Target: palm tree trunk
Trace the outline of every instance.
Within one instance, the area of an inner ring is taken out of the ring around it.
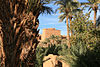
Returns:
[[[5,63],[4,65],[5,61],[5,56],[3,48],[3,43],[1,33],[0,34],[0,43],[1,47],[0,45],[1,50],[0,54],[1,53],[0,59],[1,63],[0,62],[1,67],[4,67]]]
[[[17,45],[14,43],[14,39],[9,38],[11,37],[6,37],[11,41],[12,39],[12,42],[8,42],[10,43],[6,42],[8,41],[4,36],[3,39],[3,48],[5,55],[5,67],[19,67],[20,61],[20,57],[19,59],[21,51],[22,50],[16,50],[16,47],[13,45]],[[7,35],[9,34],[7,33],[6,33]]]
[[[94,26],[96,29],[96,18],[97,10],[94,10]]]
[[[67,43],[69,49],[70,47],[70,41],[69,30],[68,18],[68,14],[66,17],[66,21],[67,29]]]
[[[72,35],[72,17],[70,17],[70,27],[71,37]]]
[[[1,4],[0,11],[0,39],[2,46],[3,60],[0,62],[2,62],[2,66],[0,67],[20,67],[20,64],[21,60],[20,56],[22,52],[23,46],[25,45],[34,46],[34,44],[36,44],[34,48],[33,49],[33,50],[31,50],[30,54],[33,55],[35,55],[35,52],[38,42],[37,37],[38,39],[38,33],[39,31],[37,30],[38,26],[38,24],[36,23],[36,19],[38,18],[34,18],[34,16],[32,12],[31,11],[28,15],[25,11],[27,11],[26,7],[27,7],[24,2],[26,1],[22,0],[21,0],[17,2],[17,0],[15,0],[13,2],[10,0],[0,0],[0,6]],[[31,59],[29,59],[27,62],[31,60],[31,61],[35,62]],[[31,53],[32,51],[34,50],[34,52],[34,53]],[[35,21],[33,21],[31,20],[35,20]],[[28,22],[30,21],[32,21],[32,22]],[[35,57],[31,57],[32,58],[33,58]],[[14,2],[16,1],[16,3]],[[26,21],[27,19],[27,23]],[[29,55],[29,58],[30,58],[30,57]],[[28,42],[30,43],[27,43]]]

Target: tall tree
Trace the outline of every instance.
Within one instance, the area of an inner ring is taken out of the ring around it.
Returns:
[[[38,18],[41,13],[49,13],[49,15],[52,11],[52,9],[50,7],[44,6],[50,2],[46,0],[0,0],[0,6],[1,4],[0,11],[0,38],[2,49],[3,54],[2,67],[4,66],[5,67],[20,67],[21,60],[25,62],[25,67],[33,66],[34,67],[35,51],[35,50],[37,46],[38,42],[37,37],[38,39],[38,34],[39,30],[37,30],[39,23],[39,22]],[[20,58],[22,53],[23,47],[26,45],[30,47],[30,49],[28,51],[27,55],[24,59]],[[32,64],[29,64],[30,63]]]
[[[96,28],[96,20],[97,12],[100,2],[99,0],[88,0],[88,2],[84,2],[80,4],[85,5],[87,6],[85,7],[89,7],[90,12],[92,9],[94,12],[94,25]]]
[[[67,32],[67,38],[68,42],[67,43],[68,47],[70,47],[70,39],[69,30],[69,26],[68,19],[73,16],[70,15],[70,13],[71,13],[75,10],[78,4],[76,4],[78,3],[72,0],[59,0],[54,3],[60,6],[59,7],[57,10],[59,10],[60,13],[64,13],[63,14],[59,16],[60,22],[61,22],[66,18]]]
[[[91,20],[89,20],[90,16],[89,13],[84,14],[83,12],[80,12],[76,14],[72,21],[73,24],[72,25],[74,33],[73,40],[72,38],[71,44],[72,44],[70,48],[71,49],[65,49],[63,48],[64,50],[59,51],[59,54],[64,57],[59,58],[62,60],[71,65],[69,66],[71,67],[96,67],[100,66],[100,59],[98,59],[100,56],[100,47],[99,49],[100,45],[100,41],[99,43],[100,39],[100,29],[96,29],[96,31],[93,27],[93,24]]]
[[[80,7],[80,3],[76,0],[73,0],[72,7],[70,7],[71,11],[70,10],[69,15],[70,27],[70,35],[72,36],[73,35],[72,28],[72,19],[77,12],[81,11]]]

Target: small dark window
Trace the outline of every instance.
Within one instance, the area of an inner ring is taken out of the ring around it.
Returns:
[[[58,67],[62,67],[62,62],[58,61]]]
[[[59,60],[58,63],[55,67],[62,67],[62,64]]]

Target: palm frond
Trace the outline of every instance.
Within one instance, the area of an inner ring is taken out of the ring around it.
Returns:
[[[88,2],[82,2],[81,5],[90,5],[90,3]]]
[[[62,6],[61,6],[55,10],[55,14],[58,10],[60,12],[58,13],[63,13],[65,10],[66,9]]]
[[[49,14],[53,13],[53,11],[51,7],[47,6],[45,6],[51,2],[51,0],[29,0],[29,3],[28,12],[31,11],[32,11],[34,15],[39,16],[39,15],[44,13]]]
[[[56,1],[55,4],[60,6],[59,7],[59,8],[56,9],[56,12],[59,11],[59,13],[64,13],[64,15],[59,16],[60,21],[61,23],[64,19],[66,14],[73,12],[74,14],[75,10],[76,9],[77,9],[78,12],[80,10],[76,8],[78,8],[80,7],[80,5],[78,1],[68,0],[58,0],[60,1]],[[63,18],[63,16],[64,16],[64,17]]]
[[[57,1],[53,4],[56,5],[62,4],[63,5],[62,1]]]
[[[89,7],[88,11],[90,11],[92,8],[93,7]]]
[[[66,14],[63,14],[59,16],[59,20],[60,18],[59,22],[61,22],[66,18]]]
[[[83,10],[80,9],[74,9],[73,12],[79,12]]]
[[[42,6],[41,11],[42,15],[44,13],[49,14],[54,13],[51,7],[46,6]]]

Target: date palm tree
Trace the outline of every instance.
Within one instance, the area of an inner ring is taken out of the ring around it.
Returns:
[[[72,0],[59,0],[55,2],[55,4],[59,5],[59,8],[57,10],[59,10],[60,13],[64,13],[63,14],[59,16],[60,22],[62,22],[66,18],[66,25],[67,25],[67,40],[69,41],[67,42],[68,47],[70,47],[69,23],[68,23],[68,19],[70,18],[71,19],[73,17],[70,14],[72,14],[76,10],[76,7],[78,7],[78,3]],[[70,17],[71,17],[71,18]]]
[[[88,2],[84,2],[80,4],[85,5],[87,6],[85,7],[89,7],[89,10],[92,11],[93,9],[94,13],[94,25],[96,28],[96,18],[97,12],[100,2],[100,0],[88,0]]]
[[[0,63],[2,66],[3,67],[20,67],[20,59],[24,61],[26,65],[24,66],[27,67],[32,66],[34,67],[35,54],[35,50],[37,46],[38,42],[37,38],[38,38],[39,35],[38,34],[39,30],[37,29],[39,25],[39,21],[38,18],[40,14],[45,13],[49,13],[49,15],[52,11],[53,10],[49,7],[45,5],[50,3],[48,2],[50,1],[44,0],[0,0],[0,6],[1,4],[0,11],[0,38],[2,49],[1,47],[3,56],[2,64]],[[28,51],[27,55],[24,59],[20,58],[22,53],[23,47],[26,45],[30,47],[30,49]]]

